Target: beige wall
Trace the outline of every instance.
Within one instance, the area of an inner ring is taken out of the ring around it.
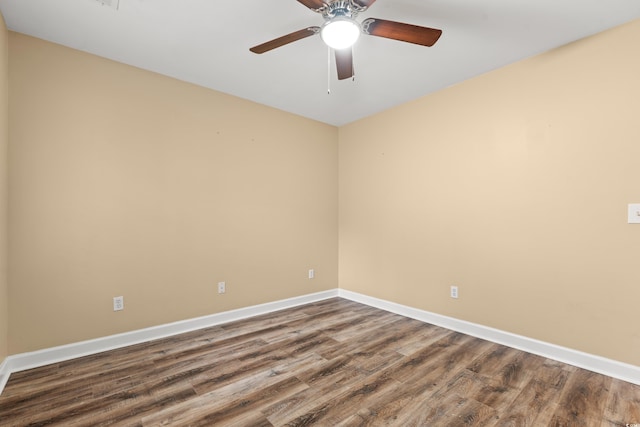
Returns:
[[[305,294],[337,288],[337,128],[15,33],[10,33],[10,132],[11,307],[10,353],[14,354]],[[125,311],[112,312],[112,297],[124,295]],[[217,295],[216,282],[226,280],[227,294]],[[315,268],[316,279],[308,280],[307,269]]]
[[[339,281],[342,288],[634,364],[640,366],[640,333],[638,328],[640,292],[640,225],[626,224],[627,203],[640,203],[640,57],[636,51],[640,33],[640,20],[627,25],[482,76],[340,129],[340,216]],[[448,296],[450,284],[459,286],[460,298],[454,301]]]
[[[0,364],[8,354],[9,295],[7,266],[8,262],[8,221],[7,217],[8,209],[8,89],[8,35],[2,14],[0,14]]]

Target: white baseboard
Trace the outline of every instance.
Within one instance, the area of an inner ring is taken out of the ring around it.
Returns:
[[[37,351],[9,356],[0,365],[0,395],[11,373],[59,362],[144,342],[247,318],[338,296],[347,299],[428,323],[535,354],[605,375],[635,384],[640,385],[640,367],[567,348],[484,326],[414,308],[342,289],[326,291],[248,307],[129,332]]]
[[[7,357],[0,365],[0,395],[11,373],[17,372],[67,360],[154,340],[230,322],[322,300],[338,296],[338,291],[335,289],[326,291],[233,310],[196,318],[99,338],[45,349],[32,352],[18,354]]]
[[[428,323],[476,337],[541,356],[638,385],[640,385],[640,367],[613,360],[515,334],[485,326],[437,314],[342,289],[337,291],[340,297]]]
[[[9,376],[11,372],[9,372],[8,367],[7,359],[6,359],[0,363],[0,394],[1,394],[8,380]]]

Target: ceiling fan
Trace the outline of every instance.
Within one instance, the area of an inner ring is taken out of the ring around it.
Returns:
[[[355,20],[357,15],[370,7],[377,0],[296,0],[301,4],[322,15],[325,21],[321,27],[315,26],[302,29],[259,45],[250,48],[251,52],[260,54],[319,33],[326,44],[335,50],[335,55],[338,79],[348,79],[354,75],[352,47],[361,33],[426,46],[433,46],[442,34],[441,30],[375,18],[369,18],[359,23]]]

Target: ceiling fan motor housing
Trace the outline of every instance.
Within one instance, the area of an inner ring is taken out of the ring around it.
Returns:
[[[352,19],[356,17],[358,13],[363,11],[367,8],[359,5],[352,0],[335,0],[326,4],[324,8],[320,11],[326,20],[330,20],[339,17],[351,18]]]

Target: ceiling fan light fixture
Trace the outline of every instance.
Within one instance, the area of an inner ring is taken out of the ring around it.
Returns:
[[[334,49],[338,50],[348,48],[354,45],[360,36],[361,30],[359,24],[353,19],[346,17],[336,17],[326,22],[321,29],[321,37],[325,44]]]

